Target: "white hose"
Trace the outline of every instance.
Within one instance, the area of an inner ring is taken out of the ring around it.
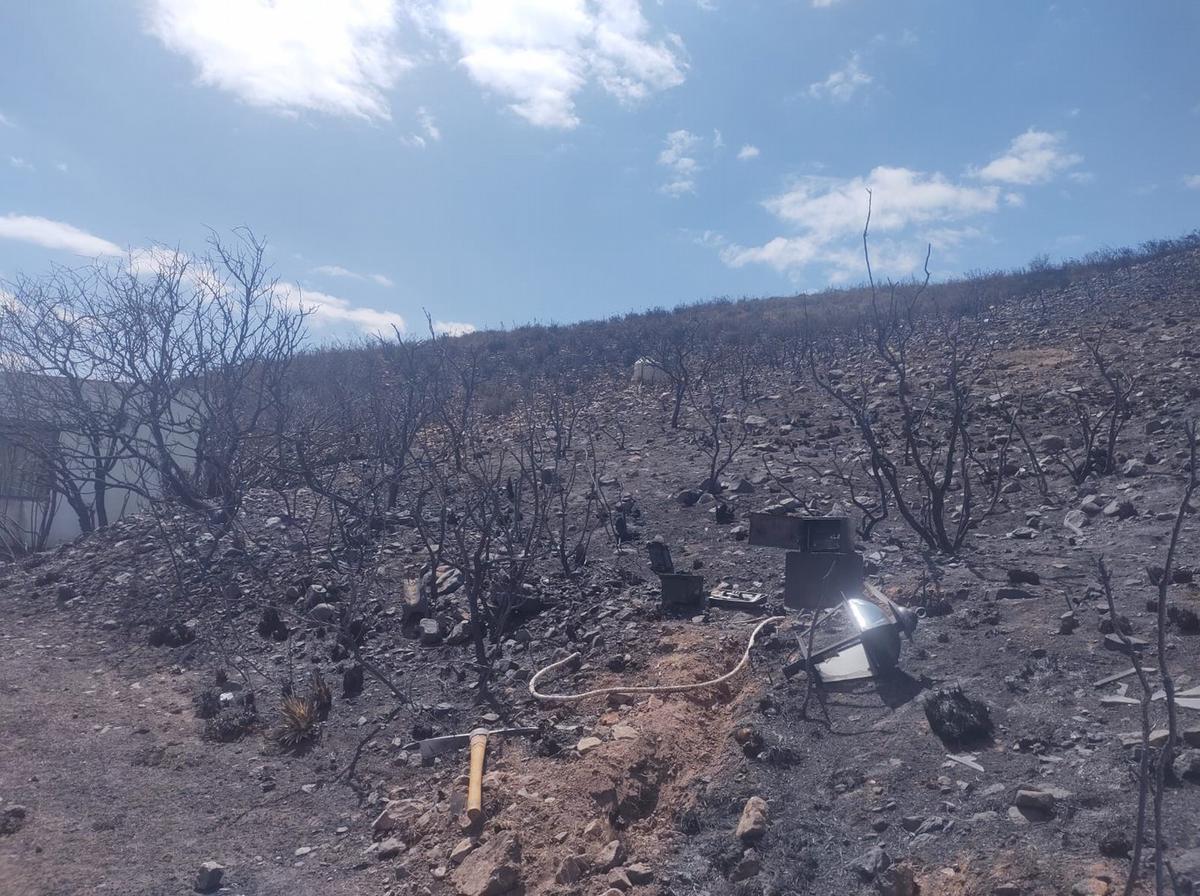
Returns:
[[[541,669],[529,681],[529,691],[535,699],[551,702],[574,702],[597,696],[614,693],[625,694],[657,694],[686,692],[715,686],[731,679],[748,665],[751,651],[760,632],[769,625],[784,622],[786,617],[782,616],[775,616],[764,620],[754,629],[741,659],[736,666],[720,677],[697,683],[682,685],[615,687],[600,688],[576,694],[543,694],[537,690],[537,684],[545,675],[570,663],[581,655],[577,652],[572,654]]]

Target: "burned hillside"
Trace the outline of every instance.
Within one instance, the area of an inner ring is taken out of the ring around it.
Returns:
[[[225,292],[192,293],[184,277],[93,288],[89,327],[87,363],[14,318],[5,331],[40,375],[117,382],[122,413],[75,413],[90,438],[70,442],[78,462],[118,454],[144,464],[145,511],[90,523],[77,539],[46,550],[11,539],[0,572],[0,875],[14,893],[583,894],[1098,894],[1123,892],[1200,892],[1200,567],[1195,422],[1200,416],[1200,249],[1189,239],[1065,266],[935,284],[888,284],[820,296],[713,304],[604,322],[301,351],[302,320],[272,297],[253,242],[219,255]],[[841,599],[866,599],[887,626],[910,620],[895,662],[840,683],[817,667],[821,648],[861,634]],[[834,589],[761,537],[755,526],[844,519],[848,578]],[[171,313],[142,318],[137,367],[102,326],[144,307],[140,283],[172,294]],[[31,281],[10,314],[49,313],[82,292]],[[158,426],[195,448],[184,462],[152,434]]]

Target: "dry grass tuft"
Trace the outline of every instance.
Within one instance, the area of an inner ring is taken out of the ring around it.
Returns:
[[[317,736],[321,719],[319,707],[311,697],[287,696],[282,700],[280,708],[280,722],[273,734],[274,739],[283,749],[294,750],[311,741]]]

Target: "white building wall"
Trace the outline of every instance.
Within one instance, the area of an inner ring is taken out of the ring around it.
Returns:
[[[0,530],[7,530],[10,538],[18,532],[25,547],[32,545],[43,525],[48,511],[51,515],[45,548],[75,540],[81,533],[77,512],[60,496],[53,496],[49,502],[0,497]],[[109,476],[104,500],[109,523],[127,514],[141,512],[150,505],[146,494],[157,495],[161,491],[156,473],[141,461],[133,458],[122,458],[116,462]],[[186,424],[189,414],[185,406],[176,401],[165,441],[176,462],[185,470],[194,470],[197,435]],[[59,435],[64,457],[80,459],[72,463],[78,470],[77,481],[85,501],[91,506],[95,504],[94,484],[86,459],[88,452],[85,438],[76,434],[64,432]],[[148,453],[151,442],[149,428],[144,426],[139,429],[136,439]],[[0,531],[0,546],[4,545],[4,534]]]

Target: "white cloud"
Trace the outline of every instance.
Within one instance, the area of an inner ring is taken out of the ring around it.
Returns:
[[[828,8],[841,1],[842,0],[811,0],[811,5],[815,8]]]
[[[836,102],[847,102],[861,89],[872,83],[873,78],[860,68],[860,57],[858,53],[854,53],[843,67],[830,73],[825,80],[811,84],[808,91],[810,96],[820,99],[829,99]]]
[[[16,127],[15,123],[1,112],[0,113],[0,127]]]
[[[725,144],[723,136],[719,129],[714,129],[713,136],[713,150],[719,150],[724,148]]]
[[[390,118],[386,94],[403,70],[412,64],[398,52],[397,0],[151,0],[147,28],[171,50],[188,58],[198,68],[198,82],[229,91],[251,105],[291,113],[307,110],[370,119]]]
[[[324,276],[364,281],[368,280],[382,286],[389,287],[394,286],[394,281],[382,274],[363,274],[338,265],[323,265],[313,268],[312,272]]]
[[[1068,171],[1083,160],[1063,148],[1064,137],[1031,130],[1013,140],[1007,152],[981,169],[968,168],[965,176],[955,180],[937,172],[923,172],[896,166],[877,166],[868,175],[842,179],[813,176],[798,178],[785,191],[764,201],[763,206],[790,230],[758,246],[743,246],[711,233],[704,236],[703,243],[717,250],[725,263],[733,267],[763,263],[794,277],[814,267],[836,282],[864,274],[860,240],[868,205],[868,189],[872,196],[871,245],[872,261],[890,272],[906,273],[920,269],[926,243],[932,243],[934,251],[949,250],[986,234],[974,222],[1003,208],[1022,208],[1027,198],[1014,187],[1044,183],[1060,173],[1080,183],[1090,180],[1089,173]]]
[[[27,160],[21,157],[13,156],[9,156],[9,163],[11,167],[21,170],[26,170],[31,171],[35,170],[35,166]]]
[[[686,129],[681,129],[669,133],[666,138],[665,147],[658,156],[658,163],[669,170],[669,180],[659,189],[665,194],[676,197],[695,192],[695,177],[701,167],[693,155],[701,143],[700,138]]]
[[[408,146],[416,148],[425,148],[429,141],[437,141],[441,139],[441,133],[432,116],[424,106],[419,106],[416,111],[416,117],[421,132],[400,137],[402,143]]]
[[[425,135],[430,139],[436,141],[441,139],[441,133],[432,116],[424,106],[417,108],[417,118],[421,128]]]
[[[737,159],[744,161],[756,158],[760,155],[760,151],[758,147],[750,144],[744,144],[740,149],[737,155]]]
[[[510,109],[538,127],[569,129],[579,124],[574,97],[591,81],[622,102],[632,102],[682,83],[686,66],[681,57],[681,42],[675,34],[656,41],[649,37],[650,27],[637,0],[484,0],[441,0],[422,16],[454,40],[461,54],[460,63],[477,83],[511,101]]]
[[[1183,183],[1186,188],[1200,190],[1200,174],[1194,174],[1183,177]]]
[[[9,214],[0,216],[0,238],[24,242],[55,250],[63,250],[90,257],[124,255],[124,251],[117,245],[66,223],[36,216]]]
[[[859,275],[864,271],[859,241],[867,213],[868,189],[872,192],[872,254],[881,269],[907,272],[920,267],[925,242],[935,243],[935,247],[950,248],[979,233],[963,221],[998,210],[1001,197],[1000,187],[955,184],[939,173],[925,173],[901,167],[878,166],[866,176],[843,179],[810,176],[798,179],[786,191],[763,202],[765,208],[796,232],[750,248],[726,242],[719,247],[723,261],[734,268],[758,262],[792,275],[816,265],[835,283]]]
[[[317,326],[333,326],[348,324],[364,332],[385,335],[392,333],[394,328],[402,333],[406,331],[407,323],[401,314],[367,307],[352,305],[349,301],[324,292],[302,288],[296,284],[280,283],[277,287],[285,301],[310,311],[310,321]]]
[[[55,163],[54,167],[61,173],[67,173],[69,170],[68,163],[60,161]]]
[[[439,335],[458,336],[469,334],[477,331],[477,327],[472,324],[463,322],[443,321],[434,321],[433,326],[434,332]]]
[[[1031,185],[1045,183],[1083,161],[1082,156],[1066,151],[1063,135],[1036,130],[1031,128],[1014,139],[1005,153],[973,173],[979,178],[986,181],[1023,185]]]

